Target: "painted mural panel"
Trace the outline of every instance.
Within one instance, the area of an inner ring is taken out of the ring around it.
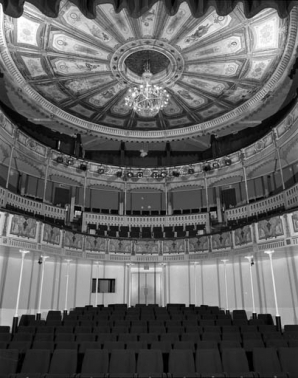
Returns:
[[[78,94],[79,95],[95,89],[99,88],[103,85],[112,81],[112,78],[109,76],[95,76],[93,77],[89,77],[80,79],[68,80],[63,83],[66,88],[71,92],[74,94]]]
[[[181,29],[191,15],[190,9],[189,8],[186,2],[183,2],[180,6],[178,11],[177,12],[173,17],[169,17],[164,27],[160,38],[164,38],[168,40],[172,40],[177,34],[181,32]]]
[[[109,24],[112,30],[113,29],[118,34],[118,38],[124,39],[126,40],[134,38],[134,34],[131,27],[126,13],[124,9],[122,12],[116,13],[113,6],[109,4],[104,4],[104,5],[100,7],[100,13],[102,12],[108,19]]]
[[[131,109],[126,106],[125,104],[125,100],[126,99],[122,98],[116,104],[111,107],[111,112],[117,114],[122,115],[126,115],[131,112]]]
[[[252,31],[254,35],[254,51],[262,51],[270,49],[274,49],[278,48],[279,42],[279,18],[277,14],[275,14],[271,17],[259,22],[252,24]]]
[[[232,55],[237,54],[244,51],[246,46],[245,47],[245,42],[244,37],[240,35],[241,36],[234,35],[217,42],[212,43],[200,48],[195,49],[195,50],[185,54],[185,57],[190,60],[196,60],[202,58],[215,57],[219,56]]]
[[[188,119],[189,118],[185,116],[185,117],[180,118],[176,119],[168,119],[169,126],[172,127],[176,127],[189,124],[192,122]]]
[[[85,247],[86,251],[96,251],[101,252],[105,251],[105,246],[106,246],[105,242],[106,242],[104,238],[100,238],[91,236],[86,236],[85,241]]]
[[[148,11],[141,15],[139,19],[139,23],[141,32],[143,37],[150,38],[154,35],[154,31],[158,20],[158,9],[160,6],[160,4],[154,4]]]
[[[234,233],[234,239],[235,247],[239,247],[243,245],[250,244],[252,244],[252,235],[251,226],[248,225],[241,228],[235,230]]]
[[[185,245],[184,240],[178,239],[174,240],[164,240],[163,243],[163,254],[173,254],[184,253],[185,251]]]
[[[294,233],[298,233],[298,211],[291,213],[291,225]]]
[[[208,237],[206,236],[203,236],[195,238],[190,238],[189,241],[189,252],[192,253],[200,252],[205,253],[209,251],[209,244]]]
[[[24,17],[22,17],[17,19],[17,42],[19,43],[32,45],[37,47],[38,46],[37,35],[38,28],[40,27],[40,23],[28,19]]]
[[[61,243],[61,231],[59,228],[52,226],[48,224],[44,224],[43,229],[43,233],[42,242],[43,242],[55,245],[60,245]]]
[[[229,15],[225,16],[218,16],[216,12],[214,11],[205,18],[205,19],[201,21],[192,28],[190,32],[183,36],[181,40],[176,43],[182,49],[190,47],[197,43],[214,34],[219,32],[225,28],[229,25],[231,21],[231,17]]]
[[[42,65],[42,61],[41,58],[37,58],[28,56],[22,56],[22,58],[26,67],[30,74],[33,78],[44,76],[46,75],[46,73]]]
[[[174,100],[170,98],[170,99],[167,106],[162,110],[164,114],[171,116],[172,115],[176,115],[182,113],[183,110],[182,109]]]
[[[133,252],[136,254],[159,254],[159,242],[157,241],[147,241],[135,240],[133,244]]]
[[[237,61],[229,61],[217,63],[215,62],[202,63],[194,64],[188,64],[186,67],[187,72],[193,72],[202,75],[218,76],[231,77],[238,76],[240,70],[243,64],[242,62],[235,60]]]
[[[83,236],[82,234],[74,233],[70,231],[66,231],[64,235],[64,246],[67,248],[74,249],[78,249],[82,250],[83,246]]]
[[[258,234],[258,239],[261,240],[266,240],[272,238],[276,238],[284,235],[284,231],[281,217],[273,217],[268,220],[259,221],[257,224]]]
[[[198,90],[212,94],[216,96],[221,95],[225,89],[229,88],[229,85],[226,83],[211,80],[207,79],[203,79],[199,78],[199,79],[187,76],[182,77],[182,81],[194,87]]]
[[[50,35],[50,44],[53,50],[66,54],[77,55],[87,56],[94,59],[101,59],[106,60],[109,54],[109,53],[90,44],[85,43],[67,35],[67,34],[63,33],[53,32]]]
[[[109,242],[109,251],[110,253],[114,253],[131,254],[132,250],[132,243],[130,240],[126,240],[110,239]]]
[[[52,101],[56,102],[60,102],[65,100],[68,99],[68,96],[61,90],[57,84],[42,84],[44,85],[39,84],[41,85],[36,85],[36,88],[47,98],[48,98]]]
[[[225,109],[223,107],[213,104],[215,105],[212,105],[206,109],[202,111],[198,112],[198,113],[201,117],[205,119],[220,113],[224,111]]]
[[[107,117],[104,117],[103,121],[101,121],[110,125],[121,127],[121,126],[123,127],[126,121],[125,119],[122,119],[109,116],[105,116]]]
[[[175,92],[185,103],[186,101],[187,105],[193,108],[197,108],[201,106],[206,103],[206,99],[199,95],[191,91],[184,88],[177,84],[176,84],[171,88],[173,92]]]
[[[266,73],[269,66],[273,59],[273,57],[270,58],[258,59],[251,60],[250,67],[248,71],[245,76],[246,79],[259,80],[261,80]]]
[[[19,237],[31,239],[36,239],[37,233],[37,223],[35,219],[27,218],[24,217],[19,215],[13,215],[12,220],[11,218],[10,234]]]
[[[60,58],[51,60],[52,67],[57,74],[64,75],[80,75],[88,73],[98,73],[102,72],[107,71],[107,66],[102,63],[95,63],[91,61],[87,61],[76,59],[78,60],[68,60],[64,58]]]
[[[112,99],[122,90],[125,88],[123,84],[122,83],[118,83],[116,84],[89,98],[88,101],[90,103],[94,106],[98,107],[102,107]]]
[[[232,247],[231,238],[231,233],[229,232],[224,232],[220,234],[216,234],[211,236],[212,246],[212,250],[226,249]]]
[[[75,28],[79,33],[83,33],[95,39],[104,44],[113,48],[118,44],[117,40],[111,36],[105,27],[102,27],[102,25],[95,21],[87,18],[80,12],[78,8],[68,3],[63,10],[62,16],[68,25]]]

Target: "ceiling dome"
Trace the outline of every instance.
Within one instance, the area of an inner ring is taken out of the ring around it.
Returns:
[[[57,19],[47,18],[31,5],[26,5],[23,16],[16,20],[4,15],[1,40],[2,52],[9,78],[19,89],[19,95],[30,100],[30,106],[38,110],[46,117],[55,116],[60,122],[70,124],[73,129],[79,131],[88,130],[97,135],[115,139],[135,141],[144,140],[148,141],[175,140],[217,131],[244,118],[264,105],[268,97],[281,86],[294,49],[297,30],[297,10],[293,9],[289,18],[281,19],[274,9],[266,9],[249,20],[245,17],[241,4],[237,5],[233,12],[226,16],[219,16],[212,8],[199,20],[193,17],[187,3],[182,3],[177,13],[171,17],[167,12],[162,1],[156,3],[149,11],[138,18],[131,18],[125,9],[116,14],[111,4],[96,6],[96,19],[87,19],[71,2],[63,2]],[[144,63],[149,60],[153,75],[152,83],[162,85],[170,95],[169,104],[153,118],[140,117],[125,105],[125,97],[129,88],[141,82],[141,77]]]

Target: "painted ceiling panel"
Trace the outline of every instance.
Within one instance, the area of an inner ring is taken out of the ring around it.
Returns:
[[[173,17],[168,14],[163,2],[159,1],[139,18],[132,18],[125,9],[116,14],[111,4],[97,5],[95,19],[87,19],[74,4],[65,1],[57,19],[51,19],[38,12],[32,5],[26,4],[24,15],[16,20],[2,14],[4,21],[3,37],[8,48],[8,57],[13,65],[12,82],[17,71],[20,81],[24,81],[37,92],[31,106],[49,113],[49,109],[67,123],[72,116],[72,129],[92,128],[94,132],[105,129],[106,137],[123,138],[121,131],[127,130],[127,136],[133,131],[138,131],[138,140],[147,138],[146,131],[158,130],[163,132],[168,129],[164,136],[174,135],[174,130],[179,128],[179,136],[185,136],[202,135],[208,122],[214,122],[213,132],[226,125],[225,115],[233,113],[234,120],[240,121],[245,115],[241,107],[252,100],[254,109],[264,105],[256,96],[277,72],[289,40],[290,26],[296,24],[293,34],[297,33],[297,14],[281,20],[274,9],[267,9],[250,19],[246,19],[241,4],[237,5],[232,13],[226,16],[219,16],[212,7],[202,18],[193,18],[186,2],[182,3],[177,13]],[[148,60],[153,72],[152,82],[163,86],[170,95],[170,101],[166,108],[150,119],[137,115],[125,105],[124,98],[128,89],[140,83],[143,67]],[[154,137],[160,141],[160,134],[156,133]]]

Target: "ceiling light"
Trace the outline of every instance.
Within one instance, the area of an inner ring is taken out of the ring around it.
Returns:
[[[172,174],[174,177],[179,177],[180,176],[180,172],[176,171],[173,171]]]
[[[104,168],[100,167],[102,168],[99,168],[97,172],[99,173],[97,174],[104,174],[105,171]]]
[[[132,178],[134,175],[132,171],[128,171],[126,175],[127,175],[128,178]]]
[[[227,158],[226,160],[225,158],[225,164],[226,166],[230,166],[232,163],[231,159]]]
[[[151,176],[151,177],[156,178],[158,178],[158,171],[152,171]]]
[[[87,165],[83,164],[80,164],[80,168],[79,166],[80,170],[85,171],[87,170]]]
[[[138,178],[142,178],[143,177],[143,173],[144,172],[141,171],[137,172],[137,176]]]
[[[163,179],[164,178],[167,176],[167,171],[163,170],[164,171],[161,171],[160,175]]]
[[[120,178],[121,176],[122,178],[122,171],[117,171],[116,174],[116,176]]]
[[[168,104],[169,95],[165,89],[160,86],[151,84],[152,72],[151,74],[149,59],[144,66],[144,72],[142,75],[142,84],[137,87],[131,88],[128,90],[128,94],[125,98],[125,105],[131,108],[139,115],[143,117],[153,117],[158,114],[158,112]]]
[[[188,174],[194,174],[194,172],[195,172],[193,168],[189,168],[188,170]]]
[[[62,156],[58,156],[56,159],[57,163],[58,163],[62,164],[63,162],[63,157]]]
[[[212,166],[213,166],[214,169],[218,169],[220,166],[218,162],[214,162]]]

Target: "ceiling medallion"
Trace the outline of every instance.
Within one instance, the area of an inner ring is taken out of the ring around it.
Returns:
[[[144,71],[142,75],[142,79],[143,83],[137,87],[131,88],[128,90],[128,94],[125,98],[125,105],[133,109],[139,116],[146,117],[153,117],[157,115],[160,110],[167,106],[169,98],[169,94],[160,86],[151,84],[151,79],[153,75],[150,70],[150,63],[148,60],[144,66]]]

